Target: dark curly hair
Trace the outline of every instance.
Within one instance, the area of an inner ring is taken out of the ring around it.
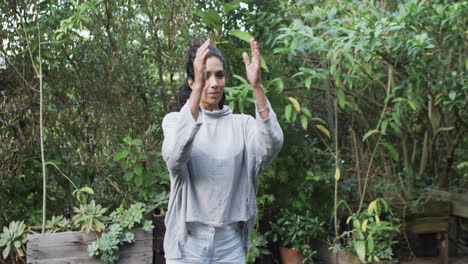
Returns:
[[[194,80],[194,68],[193,63],[196,56],[197,51],[201,44],[197,43],[190,46],[188,51],[186,59],[186,78],[183,84],[178,87],[179,91],[175,98],[175,102],[171,106],[171,111],[180,111],[180,110],[186,102],[190,96],[192,90],[189,85],[188,82],[189,79]],[[219,58],[223,65],[223,68],[225,68],[224,58],[221,52],[214,46],[210,45],[209,48],[209,53],[208,57],[215,57]],[[218,105],[220,109],[222,109],[226,99],[224,91],[222,97]]]

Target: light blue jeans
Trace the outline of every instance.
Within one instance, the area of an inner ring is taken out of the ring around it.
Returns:
[[[245,264],[245,255],[243,243],[240,230],[237,223],[234,223],[222,228],[215,227],[199,223],[192,222],[187,224],[188,235],[187,240],[180,248],[182,257],[174,259],[166,259],[167,264],[195,263],[204,264],[216,263],[231,264]]]

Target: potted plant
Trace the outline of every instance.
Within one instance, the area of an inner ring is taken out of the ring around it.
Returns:
[[[325,235],[324,222],[319,221],[318,217],[313,217],[310,211],[307,210],[303,213],[295,213],[289,210],[282,209],[274,222],[271,222],[271,231],[267,234],[273,242],[277,242],[280,247],[280,254],[282,263],[294,264],[299,263],[311,263],[317,252],[310,247],[312,240],[320,238]]]

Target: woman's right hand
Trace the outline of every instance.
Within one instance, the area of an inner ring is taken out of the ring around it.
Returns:
[[[191,90],[203,90],[206,80],[206,63],[208,58],[209,52],[210,41],[208,38],[198,49],[193,63],[194,69],[194,79],[195,77],[194,84]]]

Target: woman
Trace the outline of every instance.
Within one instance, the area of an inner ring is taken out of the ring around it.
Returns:
[[[244,52],[243,56],[249,82],[254,88],[256,100],[256,119],[248,115],[233,114],[228,106],[223,105],[225,96],[223,91],[225,86],[224,58],[218,49],[210,45],[210,40],[205,41],[200,47],[192,47],[189,52],[186,65],[187,81],[178,98],[181,108],[179,112],[172,112],[165,116],[162,124],[164,135],[162,153],[171,177],[171,189],[168,210],[165,218],[166,230],[164,241],[164,248],[167,263],[244,263],[246,251],[249,245],[248,234],[253,229],[256,219],[256,194],[259,175],[274,158],[282,147],[283,135],[275,115],[265,95],[261,80],[260,57],[257,43],[253,38],[250,42],[252,58],[251,64],[248,55]]]

